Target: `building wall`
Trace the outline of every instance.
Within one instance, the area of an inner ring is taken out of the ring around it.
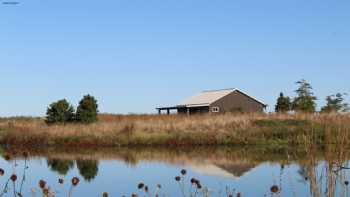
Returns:
[[[210,105],[210,111],[212,111],[213,107],[219,107],[219,111],[220,113],[225,112],[263,112],[264,110],[264,105],[258,102],[246,95],[238,91],[236,91],[222,98],[215,102]]]

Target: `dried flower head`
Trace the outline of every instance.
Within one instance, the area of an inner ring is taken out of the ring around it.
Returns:
[[[0,169],[0,176],[2,176],[6,173],[5,172],[1,167]]]
[[[143,189],[144,185],[143,181],[142,183],[141,181],[138,185],[138,189]]]
[[[131,197],[137,197],[139,196],[135,193],[133,193],[132,192]]]
[[[17,179],[17,175],[16,174],[12,174],[10,178],[14,183]]]
[[[72,185],[74,186],[78,185],[80,180],[78,179],[80,178],[74,177],[73,177],[71,181],[72,181]]]
[[[195,184],[196,180],[195,178],[191,178],[190,182],[192,183],[190,184]]]
[[[144,189],[147,194],[149,190],[148,186],[145,186]]]
[[[199,190],[201,187],[200,181],[198,179],[192,178],[191,181],[192,185],[196,186]]]
[[[181,172],[182,175],[186,175],[187,171],[184,169],[182,169]]]
[[[180,176],[176,176],[175,179],[175,180],[179,182],[181,179],[181,177]]]
[[[276,193],[279,192],[279,187],[277,185],[273,185],[270,189],[272,193]]]
[[[65,181],[61,178],[58,179],[59,184],[63,184],[64,182]]]
[[[46,185],[46,182],[44,180],[40,180],[39,183],[39,187],[42,189],[44,189]]]
[[[104,192],[102,196],[104,197],[108,197],[108,193],[106,192]]]
[[[345,185],[349,185],[349,181],[345,181],[344,183]]]

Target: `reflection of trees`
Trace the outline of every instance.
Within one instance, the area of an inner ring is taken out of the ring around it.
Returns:
[[[325,161],[321,162],[315,159],[315,152],[311,151],[306,154],[310,156],[308,161],[301,165],[300,170],[299,168],[298,173],[302,178],[302,182],[309,185],[310,189],[310,195],[313,197],[323,197],[321,196],[333,197],[337,196],[344,197],[349,195],[347,183],[346,185],[345,181],[349,178],[347,170],[350,170],[347,168],[349,164],[347,156],[348,154],[347,150],[342,147],[325,147]]]
[[[322,180],[323,179],[318,179],[317,167],[317,165],[314,157],[312,155],[314,154],[311,154],[310,160],[306,166],[306,168],[308,175],[310,183],[310,191],[312,195],[312,196],[316,197],[320,197],[321,195],[319,194],[323,192],[321,191],[320,191],[322,187]],[[318,185],[318,180],[320,181],[320,183]]]
[[[138,162],[138,161],[135,156],[134,154],[127,153],[125,154],[121,154],[120,156],[124,161],[125,163],[131,166],[136,166]]]
[[[77,168],[78,168],[81,175],[85,180],[89,182],[95,178],[98,172],[98,161],[94,160],[77,160]]]
[[[301,165],[299,168],[298,173],[301,177],[300,181],[298,182],[301,182],[305,184],[307,184],[308,179],[309,180],[307,168],[305,166]]]
[[[49,166],[51,170],[57,172],[61,175],[66,175],[71,168],[73,168],[74,164],[75,163],[71,160],[66,160],[52,159],[48,159],[47,162],[48,168]]]

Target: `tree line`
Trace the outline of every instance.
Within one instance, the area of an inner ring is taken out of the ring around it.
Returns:
[[[80,101],[78,106],[76,110],[75,109],[66,99],[62,99],[52,103],[48,106],[46,114],[46,123],[48,124],[59,123],[69,123],[73,122],[86,123],[92,123],[97,121],[98,110],[98,106],[97,101],[93,96],[89,95],[85,95]]]
[[[98,121],[98,107],[97,100],[93,96],[89,95],[85,95],[80,101],[76,110],[66,99],[62,99],[52,103],[48,106],[46,114],[46,124],[61,123],[70,123],[74,122],[83,123],[92,123]],[[303,79],[295,83],[299,86],[297,90],[295,90],[296,94],[296,98],[291,98],[285,95],[281,92],[277,100],[277,104],[275,106],[275,111],[281,113],[286,113],[291,111],[298,112],[311,113],[316,112],[316,101],[318,97],[314,96],[312,85]],[[336,112],[346,112],[350,111],[349,104],[345,102],[344,96],[348,94],[345,93],[338,93],[326,97],[326,105],[321,108],[321,112],[329,113]]]
[[[284,113],[291,112],[289,111],[311,113],[316,112],[316,101],[318,97],[314,96],[312,85],[303,79],[296,82],[298,89],[294,91],[296,92],[296,97],[292,99],[290,97],[286,96],[281,92],[277,100],[277,104],[275,106],[275,112]],[[344,97],[348,94],[344,93],[335,93],[337,94],[326,96],[326,105],[322,107],[320,112],[325,113],[344,112],[348,112],[350,109],[348,103],[345,102]]]

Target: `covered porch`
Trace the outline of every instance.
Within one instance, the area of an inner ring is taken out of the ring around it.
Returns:
[[[159,111],[158,112],[159,115],[164,114],[170,115],[172,111],[176,110],[177,114],[185,114],[189,115],[193,114],[208,113],[209,111],[209,106],[207,105],[196,105],[182,106],[178,105],[180,106],[162,107],[155,108]]]
[[[178,108],[177,106],[173,106],[171,107],[161,107],[155,108],[159,111],[158,112],[159,115],[164,114],[164,110],[166,114],[169,115],[170,115],[172,110],[176,110],[178,113]]]

